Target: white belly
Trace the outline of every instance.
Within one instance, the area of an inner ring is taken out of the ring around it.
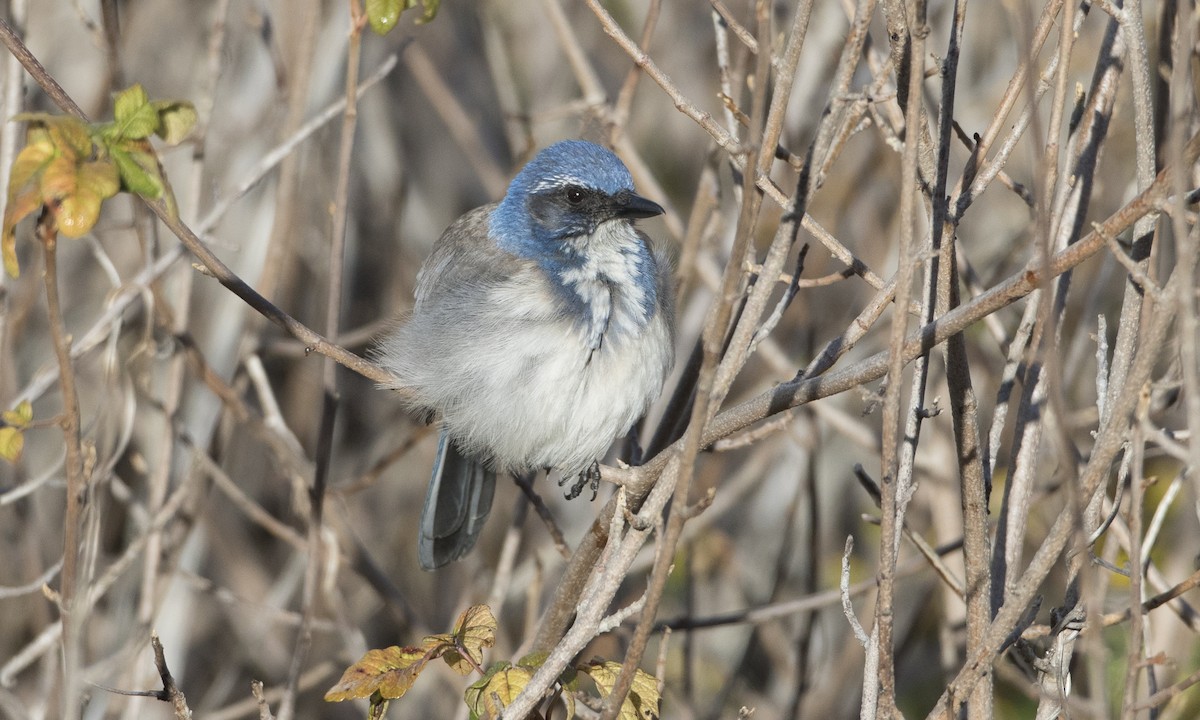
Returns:
[[[464,397],[460,407],[443,407],[443,419],[464,450],[492,456],[497,469],[517,472],[547,467],[560,469],[566,474],[578,473],[604,454],[615,438],[623,436],[659,394],[671,363],[671,340],[666,323],[659,313],[635,333],[609,333],[593,351],[586,329],[565,321],[514,323],[512,331],[492,350],[489,370],[473,379],[474,391]]]

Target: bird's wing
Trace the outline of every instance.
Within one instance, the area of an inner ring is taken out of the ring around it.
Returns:
[[[477,284],[480,278],[489,276],[502,254],[488,236],[490,215],[497,205],[493,203],[468,211],[448,227],[434,245],[418,275],[415,297],[417,307],[426,302],[435,288]]]

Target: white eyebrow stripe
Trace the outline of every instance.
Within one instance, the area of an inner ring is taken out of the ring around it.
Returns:
[[[577,185],[591,189],[596,189],[591,184],[576,176],[564,174],[554,174],[538,181],[531,189],[532,192],[540,192],[546,190],[560,188],[572,184]]]

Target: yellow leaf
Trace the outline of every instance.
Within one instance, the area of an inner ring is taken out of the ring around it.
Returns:
[[[23,448],[24,438],[22,430],[12,427],[0,427],[0,458],[10,462],[16,462],[19,458]]]
[[[442,659],[453,669],[461,675],[467,675],[474,668],[482,665],[483,657],[483,648],[494,646],[497,622],[490,609],[485,605],[476,605],[467,609],[460,615],[453,631],[453,648],[446,651]]]
[[[78,187],[74,193],[61,199],[55,209],[55,215],[58,228],[62,235],[71,238],[79,238],[87,233],[96,225],[102,204],[102,198],[92,190],[84,187]]]
[[[14,161],[10,174],[10,196],[12,192],[11,188],[21,188],[35,179],[55,155],[54,148],[50,142],[44,141],[26,145],[19,153]]]
[[[159,101],[152,104],[160,118],[160,123],[157,133],[168,145],[175,145],[184,140],[190,133],[196,124],[198,116],[194,106],[190,102],[182,101]]]
[[[468,687],[464,695],[466,703],[473,717],[496,718],[528,684],[534,673],[525,668],[504,663],[492,668],[484,678]]]
[[[0,422],[9,426],[21,429],[26,428],[33,419],[32,404],[27,400],[20,403],[15,409],[6,411],[0,414]]]
[[[376,692],[385,700],[402,697],[411,687],[416,678],[433,656],[424,648],[394,646],[384,649],[370,650],[356,663],[347,669],[338,683],[325,693],[325,700],[332,702],[371,697]]]
[[[120,190],[120,178],[113,160],[106,159],[88,162],[84,163],[78,170],[78,183],[81,188],[88,188],[104,199],[114,196]]]
[[[660,697],[656,678],[640,669],[636,669],[630,691],[624,700],[617,716],[619,720],[657,720],[659,716]],[[588,674],[593,680],[603,696],[611,695],[621,670],[621,663],[597,660],[577,668],[582,672]]]

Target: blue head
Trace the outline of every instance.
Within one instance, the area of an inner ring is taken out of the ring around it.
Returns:
[[[641,327],[653,316],[660,298],[657,287],[658,267],[643,235],[632,226],[632,220],[662,214],[661,206],[636,194],[630,173],[614,153],[588,141],[561,141],[543,150],[518,173],[490,220],[490,235],[502,250],[536,261],[557,291],[563,309],[583,326],[593,350],[613,328],[618,335],[631,327]]]
[[[556,257],[569,263],[569,257],[581,250],[577,241],[591,235],[601,223],[613,220],[630,220],[662,214],[661,206],[635,194],[631,174],[617,156],[601,146],[583,140],[567,140],[551,145],[537,154],[512,181],[504,198],[491,218],[491,234],[503,248],[522,256],[539,258]]]

